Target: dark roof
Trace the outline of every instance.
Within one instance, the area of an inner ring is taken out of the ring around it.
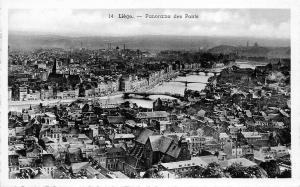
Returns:
[[[151,146],[152,150],[154,151],[158,151],[166,154],[175,158],[177,158],[181,150],[181,149],[177,142],[176,142],[170,137],[165,136],[161,135],[156,135],[154,136],[150,136],[149,139]]]
[[[50,73],[48,77],[48,81],[52,82],[63,83],[67,81],[65,77],[64,78],[63,74],[60,74]]]
[[[135,140],[138,142],[142,144],[145,144],[149,137],[150,136],[154,134],[154,131],[150,130],[145,128],[139,135],[137,139]]]

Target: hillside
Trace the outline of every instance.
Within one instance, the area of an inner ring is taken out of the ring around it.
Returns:
[[[234,49],[232,46],[244,46],[247,41],[257,41],[260,45],[265,46],[277,47],[278,46],[289,46],[289,40],[250,38],[226,37],[218,37],[196,36],[165,36],[161,35],[139,36],[86,36],[82,37],[66,36],[62,36],[47,34],[17,33],[9,33],[8,42],[11,49],[26,49],[30,50],[36,48],[78,48],[82,47],[92,49],[107,48],[107,43],[111,43],[112,47],[118,46],[122,48],[125,43],[127,48],[153,51],[170,50],[192,50],[207,49],[222,45],[225,51],[223,52],[228,52]]]
[[[278,58],[290,58],[290,47],[265,47],[259,46],[243,47],[239,46],[239,47],[225,45],[221,45],[209,49],[208,51],[212,53],[218,54],[221,53],[225,54],[234,53],[240,55],[238,56],[251,57],[259,57]]]

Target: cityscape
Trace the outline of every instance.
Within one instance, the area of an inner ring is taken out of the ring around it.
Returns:
[[[125,20],[130,26],[131,20],[141,19],[140,23],[147,27],[147,33],[139,27],[135,28],[137,35],[114,36],[114,34],[92,35],[94,26],[90,29],[84,28],[88,36],[67,36],[58,32],[54,34],[42,33],[44,25],[36,27],[42,30],[18,31],[18,19],[36,19],[26,11],[15,10],[9,13],[8,60],[8,163],[10,179],[110,179],[123,178],[128,179],[157,178],[169,179],[192,178],[291,178],[292,169],[290,156],[291,150],[291,72],[290,41],[281,33],[271,38],[255,36],[251,33],[245,36],[237,32],[237,39],[233,35],[213,33],[209,36],[187,36],[174,32],[167,35],[157,34],[157,25],[148,23],[147,18],[139,17],[141,10],[130,14],[130,20]],[[240,15],[248,14],[245,19],[258,14],[275,22],[277,17],[289,19],[289,11],[261,10],[263,11],[248,10]],[[103,21],[101,32],[123,32],[119,30],[104,29],[109,27],[122,28],[119,22]],[[106,10],[98,10],[105,20],[122,19],[112,15],[120,10],[115,10],[108,14]],[[205,11],[201,14],[196,14],[198,10],[193,10],[189,19],[201,19]],[[152,15],[158,19],[163,19],[164,15],[157,10]],[[229,10],[221,15],[233,15],[240,13]],[[209,15],[220,15],[219,10],[210,10]],[[82,21],[82,27],[88,27],[91,21]],[[224,24],[232,21],[228,19],[221,23],[218,19],[215,24]],[[87,10],[81,10],[80,14],[89,14]],[[169,20],[173,18],[173,13],[168,13]]]

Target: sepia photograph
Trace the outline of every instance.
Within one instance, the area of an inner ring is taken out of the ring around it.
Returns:
[[[291,9],[265,8],[261,9],[229,8],[194,9],[188,8],[180,9],[164,8],[146,9],[142,8],[126,9],[63,9],[51,8],[35,9],[8,9],[8,90],[2,90],[8,93],[8,151],[8,166],[8,179],[175,179],[198,178],[292,178],[291,106]]]

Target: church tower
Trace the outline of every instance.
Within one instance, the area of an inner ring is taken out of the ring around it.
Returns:
[[[54,59],[54,63],[52,69],[52,74],[56,74],[56,68],[57,66],[56,59]]]

